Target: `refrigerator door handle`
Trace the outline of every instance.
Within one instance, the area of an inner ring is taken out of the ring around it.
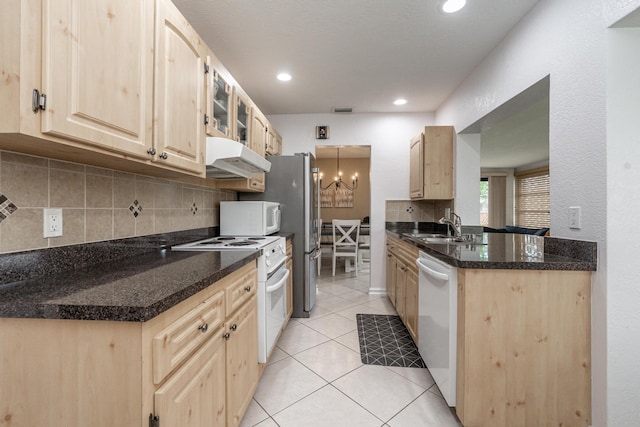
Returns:
[[[321,198],[321,192],[319,175],[320,169],[316,167],[312,168],[312,172],[316,178],[314,180],[316,184],[316,205],[317,213],[315,222],[316,228],[316,251],[320,251],[321,231],[320,222],[321,216],[320,217],[321,208],[321,203],[320,205]]]

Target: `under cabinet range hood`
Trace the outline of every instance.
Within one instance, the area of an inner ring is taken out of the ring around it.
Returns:
[[[244,145],[238,142],[228,138],[218,137],[207,137],[206,142],[206,174],[208,178],[220,179],[235,178],[250,178],[257,173],[268,172],[271,167],[271,163],[261,156]]]

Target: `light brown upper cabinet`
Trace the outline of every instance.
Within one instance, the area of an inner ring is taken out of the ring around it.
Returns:
[[[142,0],[134,4],[126,0],[98,0],[87,2],[68,0],[9,0],[0,19],[3,36],[12,41],[10,48],[0,50],[0,64],[10,77],[0,90],[3,101],[0,111],[0,148],[35,155],[163,176],[185,173],[204,177],[203,125],[204,66],[202,53],[207,48],[170,0]]]
[[[73,139],[140,158],[147,158],[150,145],[153,69],[153,2],[149,0],[137,2],[133,5],[128,1],[102,1],[80,2],[51,0],[42,2],[42,79],[41,92],[46,94],[46,109],[42,111],[42,133]]]
[[[253,146],[251,141],[252,129],[252,124],[251,120],[253,107],[251,107],[248,99],[244,96],[240,94],[235,94],[235,117],[234,138],[239,142],[247,146],[258,153],[264,155],[260,148],[256,149]]]
[[[158,0],[156,12],[156,36],[154,94],[154,134],[155,161],[188,171],[203,174],[205,170],[205,134],[204,103],[205,65],[207,48],[193,28],[170,0]]]
[[[148,161],[151,145],[153,86],[153,47],[154,39],[153,0],[142,0],[134,4],[126,0],[111,1],[74,2],[69,0],[25,1],[9,0],[4,3],[0,21],[3,37],[7,41],[0,50],[0,67],[3,71],[3,82],[0,92],[2,103],[0,109],[0,148],[21,152],[60,158],[68,156],[75,160],[93,160],[95,151]]]
[[[265,148],[265,153],[267,156],[274,155],[282,155],[282,138],[275,128],[269,124],[267,131],[266,141]]]
[[[454,131],[452,126],[427,126],[419,135],[410,141],[410,199],[443,200],[454,199]]]
[[[252,109],[251,122],[252,131],[250,135],[250,148],[264,157],[265,152],[269,123],[264,115],[256,108]]]
[[[170,0],[140,0],[133,5],[129,0],[4,0],[0,23],[3,39],[10,40],[0,51],[0,67],[4,75],[0,90],[0,149],[163,177],[190,175],[205,178],[206,136],[238,137],[263,156],[265,152],[264,135],[254,138],[263,140],[259,147],[253,147],[252,130],[254,104]],[[256,183],[247,187],[250,192],[261,187],[259,176]]]
[[[233,121],[234,95],[232,86],[229,82],[231,79],[213,64],[213,60],[211,56],[207,56],[207,60],[205,70],[207,75],[206,80],[207,85],[206,92],[206,115],[205,119],[207,135],[214,136],[231,138],[233,130],[232,121]]]

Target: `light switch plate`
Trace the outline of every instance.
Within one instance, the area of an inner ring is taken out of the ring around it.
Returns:
[[[575,207],[569,207],[569,228],[572,229],[581,229],[581,207],[577,206],[573,206]]]

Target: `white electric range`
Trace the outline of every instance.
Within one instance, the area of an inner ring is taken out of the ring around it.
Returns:
[[[172,250],[181,251],[213,251],[236,250],[261,250],[257,263],[258,273],[258,353],[260,363],[266,363],[267,359],[274,347],[286,319],[286,282],[291,272],[286,267],[286,241],[285,237],[269,236],[219,236],[184,244],[172,246]]]

